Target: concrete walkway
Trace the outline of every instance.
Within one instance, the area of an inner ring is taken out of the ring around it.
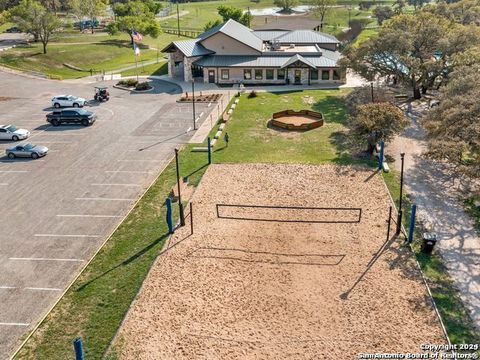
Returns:
[[[465,189],[458,179],[455,179],[452,167],[445,164],[438,163],[425,159],[422,155],[426,148],[425,133],[419,122],[427,107],[425,103],[413,105],[407,115],[413,121],[403,134],[387,147],[387,154],[395,158],[395,166],[398,170],[400,166],[400,153],[405,151],[405,182],[408,192],[418,206],[418,219],[431,230],[437,233],[439,241],[437,244],[446,266],[456,286],[459,290],[462,299],[469,309],[476,325],[480,330],[480,238],[475,229],[473,220],[465,212],[459,199]]]

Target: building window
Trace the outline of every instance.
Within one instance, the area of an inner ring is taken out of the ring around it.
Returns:
[[[272,69],[266,69],[266,80],[273,80],[274,78],[274,70]]]
[[[312,70],[311,71],[311,80],[318,80],[318,70],[316,69]]]
[[[221,79],[224,80],[229,80],[229,70],[227,69],[222,69],[221,72]]]
[[[338,70],[333,70],[333,80],[340,80],[340,75]]]
[[[255,72],[255,80],[262,80],[263,78],[263,69],[256,69]]]
[[[285,78],[285,69],[278,69],[277,72],[277,80],[284,80]]]
[[[244,69],[244,80],[251,80],[252,78],[252,70],[250,69]]]
[[[330,71],[328,70],[322,70],[322,80],[329,80],[330,78]]]

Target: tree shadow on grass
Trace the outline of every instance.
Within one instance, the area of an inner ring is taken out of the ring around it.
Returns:
[[[125,266],[136,260],[146,253],[154,247],[166,239],[170,235],[167,233],[161,236],[145,247],[136,253],[115,266],[106,271],[92,279],[88,281],[75,290],[78,292],[82,291],[85,289],[91,284],[113,271],[123,266]]]
[[[344,102],[342,98],[338,96],[326,96],[312,105],[312,110],[322,113],[326,123],[346,124],[346,115]]]
[[[375,166],[375,161],[364,150],[364,144],[360,144],[357,139],[349,136],[348,131],[337,131],[330,134],[329,138],[332,145],[335,147],[336,157],[333,162],[341,165],[345,165],[354,163],[357,164],[366,164],[370,166]]]

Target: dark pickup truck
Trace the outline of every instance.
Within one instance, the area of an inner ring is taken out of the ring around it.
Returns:
[[[51,123],[54,126],[58,126],[61,124],[66,123],[81,124],[85,126],[88,126],[92,124],[96,121],[96,115],[92,112],[79,108],[68,108],[56,110],[46,115],[47,119],[47,122]]]

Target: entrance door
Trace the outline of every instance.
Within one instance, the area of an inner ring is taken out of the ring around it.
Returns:
[[[294,73],[294,80],[295,84],[300,84],[301,82],[301,70],[295,70]]]
[[[213,70],[209,70],[208,73],[208,77],[209,83],[215,83],[215,71]]]

